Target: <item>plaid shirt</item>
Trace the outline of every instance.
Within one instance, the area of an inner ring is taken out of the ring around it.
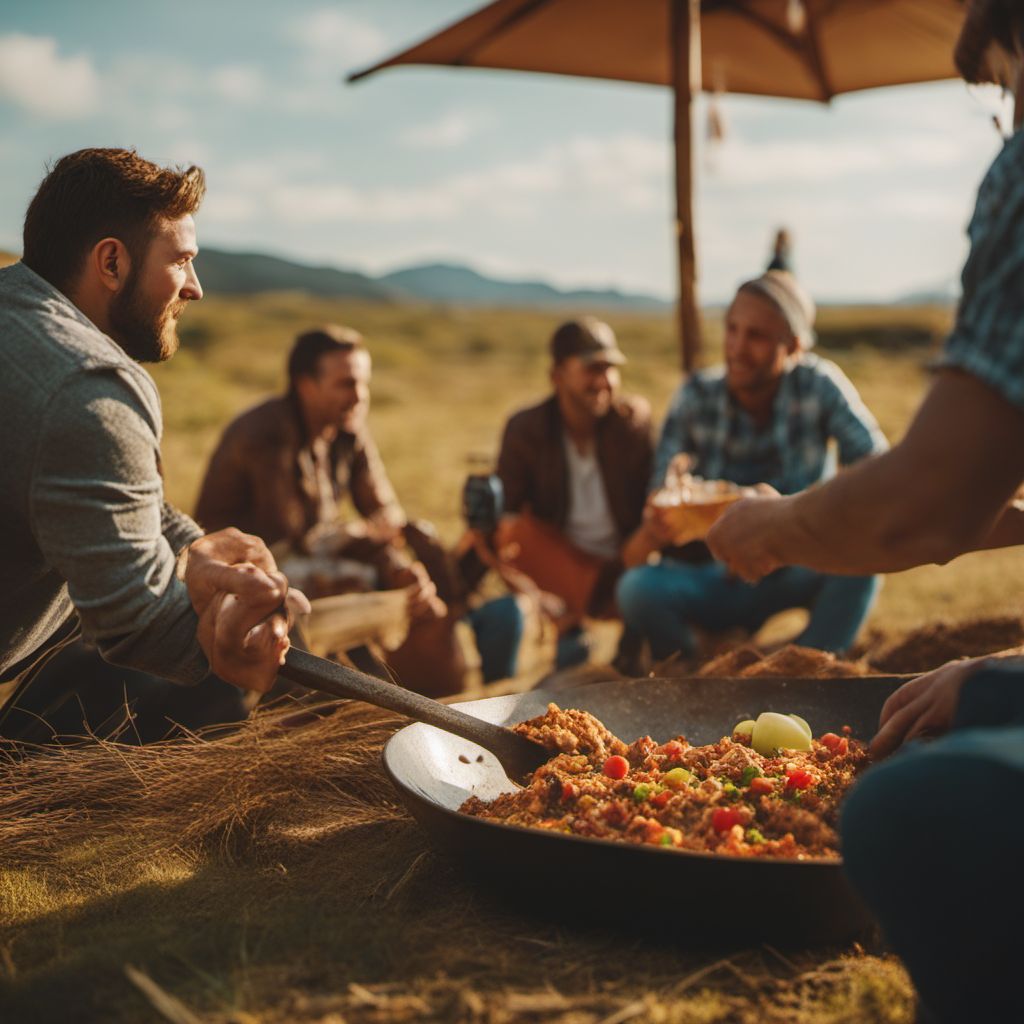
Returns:
[[[979,190],[974,213],[968,231],[972,247],[962,275],[962,296],[954,327],[937,365],[959,368],[982,380],[1016,408],[1024,409],[1024,131],[1012,136],[991,166]]]
[[[749,414],[732,400],[727,390],[724,367],[696,373],[683,383],[671,402],[656,453],[652,487],[660,486],[672,456],[685,451],[696,461],[691,471],[707,479],[724,479],[744,486],[765,482],[785,494],[798,492],[830,475],[829,441],[836,440],[840,464],[847,465],[867,455],[883,452],[888,445],[875,420],[850,381],[834,363],[806,353],[783,375],[774,403],[772,420],[765,428],[758,428]]]

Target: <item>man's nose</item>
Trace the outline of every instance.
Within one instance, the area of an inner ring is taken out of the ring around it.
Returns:
[[[200,300],[203,296],[203,291],[193,264],[190,260],[188,265],[186,280],[181,292],[182,297],[191,300]]]

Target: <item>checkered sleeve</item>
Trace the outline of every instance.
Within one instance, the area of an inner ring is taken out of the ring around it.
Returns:
[[[664,482],[667,469],[673,457],[681,452],[693,452],[693,444],[689,424],[694,398],[691,379],[679,387],[671,400],[654,456],[654,467],[649,487],[651,491],[660,487]]]
[[[1018,132],[1006,145],[983,181],[969,230],[971,249],[962,277],[963,291],[953,330],[936,367],[958,367],[983,381],[1015,407],[1024,410],[1024,132]]]
[[[869,455],[881,453],[888,448],[888,443],[875,418],[852,383],[838,366],[826,360],[819,360],[817,364],[822,405],[825,412],[825,424],[827,435],[836,440],[840,464],[845,466]]]

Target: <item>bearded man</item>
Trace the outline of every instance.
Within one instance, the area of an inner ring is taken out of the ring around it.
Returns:
[[[505,426],[496,470],[503,484],[507,514],[493,543],[507,560],[563,605],[555,667],[566,668],[588,659],[589,644],[582,626],[583,617],[615,618],[614,587],[623,569],[623,550],[641,525],[654,451],[649,403],[643,398],[622,394],[620,368],[626,361],[610,325],[591,316],[562,323],[549,340],[551,395],[538,404],[514,413]],[[633,655],[631,634],[623,638],[619,654],[625,659]]]
[[[288,586],[262,541],[231,529],[205,537],[194,522],[164,501],[160,464],[161,412],[155,384],[139,363],[167,360],[178,349],[177,321],[189,303],[203,296],[192,262],[197,253],[194,215],[206,190],[202,169],[165,170],[124,149],[84,149],[61,158],[43,180],[26,213],[22,262],[0,271],[0,518],[0,555],[6,583],[0,596],[0,737],[45,740],[47,713],[77,697],[72,686],[40,699],[31,682],[49,655],[81,634],[110,662],[186,684],[197,684],[212,671],[236,687],[263,692],[271,687],[287,647],[288,615],[275,613],[288,597]],[[290,601],[302,608],[306,600],[293,592]]]

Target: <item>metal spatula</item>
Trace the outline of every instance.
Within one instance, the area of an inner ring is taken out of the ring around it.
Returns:
[[[452,707],[358,671],[315,656],[306,651],[291,647],[279,675],[307,688],[336,697],[355,699],[404,715],[414,720],[431,725],[477,744],[494,754],[510,779],[518,783],[551,757],[552,752],[505,727],[481,720]]]

